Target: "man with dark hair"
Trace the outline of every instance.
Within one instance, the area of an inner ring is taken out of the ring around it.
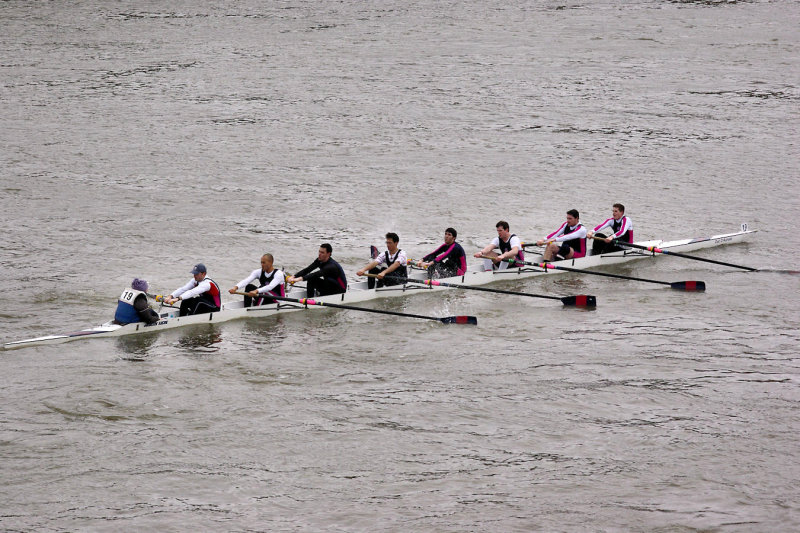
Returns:
[[[347,281],[345,273],[340,264],[332,258],[332,246],[326,242],[319,246],[318,258],[307,267],[301,270],[294,275],[289,277],[288,281],[293,284],[305,280],[307,284],[307,297],[321,296],[344,293],[347,289]]]
[[[179,316],[186,316],[219,311],[221,307],[221,292],[219,287],[212,279],[207,277],[207,270],[204,264],[198,263],[193,268],[191,272],[194,278],[181,288],[175,290],[164,301],[171,305],[181,300]]]
[[[484,257],[484,270],[502,270],[508,268],[509,263],[503,260],[512,259],[517,259],[524,262],[524,254],[521,241],[516,235],[510,233],[508,222],[501,220],[496,225],[498,236],[491,241],[488,245],[478,252],[473,255],[477,258]],[[499,255],[493,250],[500,249]]]
[[[543,253],[543,259],[546,261],[552,261],[556,258],[561,259],[567,259],[580,258],[586,256],[586,240],[587,230],[579,222],[579,213],[576,209],[572,209],[566,212],[566,221],[556,230],[537,242],[538,246],[548,243]]]
[[[228,291],[232,294],[242,290],[248,294],[244,298],[244,307],[257,306],[276,302],[271,296],[285,297],[285,274],[280,270],[274,268],[274,258],[272,254],[266,253],[261,258],[261,268],[252,271],[250,275]],[[255,285],[256,280],[259,284]]]
[[[440,278],[458,276],[465,274],[467,269],[466,260],[466,255],[461,245],[456,242],[457,233],[454,228],[450,227],[445,230],[444,239],[444,243],[432,252],[424,256],[421,260],[416,263],[419,268],[428,268],[428,275],[432,278]]]
[[[612,241],[617,240],[621,242],[633,242],[633,226],[631,221],[625,214],[625,207],[619,203],[615,203],[612,207],[612,217],[606,220],[591,231],[588,232],[588,237],[592,239],[595,235],[603,240],[596,239],[593,244],[592,255],[596,255],[615,251],[619,251],[624,249],[612,243]],[[609,226],[613,233],[608,237],[604,234],[598,234],[597,232]]]
[[[367,272],[377,275],[377,287],[388,286],[402,284],[407,276],[407,255],[403,250],[398,249],[399,237],[396,233],[390,232],[385,235],[387,249],[362,269],[357,272],[357,276],[362,276]],[[375,288],[375,278],[370,277],[368,280],[368,288]],[[383,268],[377,268],[381,265],[385,265]]]

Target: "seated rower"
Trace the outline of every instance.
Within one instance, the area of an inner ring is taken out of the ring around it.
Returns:
[[[552,261],[555,259],[569,259],[585,257],[586,253],[586,242],[587,230],[579,222],[579,211],[572,209],[566,212],[566,220],[558,229],[536,243],[541,247],[544,243],[548,243],[543,254],[544,261]]]
[[[250,275],[228,291],[233,294],[243,288],[247,294],[244,298],[244,307],[257,306],[272,303],[276,301],[268,296],[285,297],[285,276],[283,271],[274,268],[274,258],[272,254],[266,253],[261,258],[261,268],[252,271]],[[254,281],[258,281],[259,285],[254,285]]]
[[[615,203],[612,207],[612,217],[595,227],[594,230],[588,232],[587,236],[591,239],[596,236],[602,240],[596,239],[593,244],[592,255],[619,251],[625,249],[611,243],[614,239],[623,242],[633,243],[633,226],[631,221],[628,217],[624,215],[625,207],[619,203]],[[612,236],[607,237],[603,234],[598,234],[597,232],[609,226],[613,232]]]
[[[396,233],[390,232],[385,235],[387,249],[362,269],[356,272],[358,276],[362,276],[367,272],[377,275],[377,287],[397,285],[403,283],[408,274],[406,265],[408,261],[406,253],[402,250],[398,249],[399,237]],[[371,289],[375,287],[376,283],[376,279],[371,277],[368,280],[368,288]],[[377,268],[381,265],[387,265],[382,268]]]
[[[444,239],[444,243],[432,252],[424,256],[421,260],[416,263],[419,268],[428,268],[428,276],[431,278],[443,278],[464,275],[467,269],[466,260],[466,255],[461,245],[456,242],[457,233],[454,228],[449,227],[445,230]]]
[[[318,258],[308,266],[286,280],[293,284],[305,280],[307,284],[307,298],[343,293],[347,291],[347,281],[345,273],[340,264],[332,258],[332,246],[328,243],[324,243],[319,247]]]
[[[488,245],[478,252],[473,255],[477,258],[487,257],[484,261],[484,270],[503,270],[509,268],[509,263],[503,260],[512,259],[517,259],[524,262],[524,254],[521,241],[515,234],[511,234],[509,230],[509,224],[505,221],[500,220],[496,225],[498,236],[491,241]],[[495,249],[499,249],[500,253],[493,252]]]
[[[113,323],[122,325],[139,322],[144,322],[147,324],[153,324],[159,320],[159,314],[149,307],[147,297],[148,283],[145,279],[134,278],[129,289],[124,290],[118,300],[118,304]]]
[[[211,278],[207,277],[207,270],[204,264],[198,263],[191,271],[193,278],[187,284],[171,293],[169,297],[165,298],[165,302],[171,305],[181,300],[179,317],[220,311],[221,305],[221,292],[219,286]]]

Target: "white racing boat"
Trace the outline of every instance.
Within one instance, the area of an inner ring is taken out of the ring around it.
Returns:
[[[284,301],[262,306],[245,308],[241,300],[223,303],[219,312],[180,317],[176,308],[161,308],[159,321],[150,325],[141,322],[121,325],[108,322],[102,325],[83,330],[16,341],[3,344],[4,350],[47,344],[55,344],[79,339],[109,337],[155,332],[194,324],[219,323],[237,319],[263,317],[281,313],[315,308],[316,305]],[[336,304],[351,304],[386,297],[407,295],[415,293],[458,289],[414,283],[371,289],[367,289],[367,281],[352,283],[347,293],[315,298],[316,302]],[[547,270],[534,266],[526,266],[486,272],[481,262],[471,266],[464,275],[437,280],[443,283],[471,286],[478,286],[504,279],[518,279],[564,272],[560,270]],[[646,247],[656,247],[660,250],[680,253],[722,245],[742,242],[755,232],[742,225],[742,231],[703,238],[687,239],[666,242],[658,240],[634,243]],[[620,251],[561,261],[554,264],[582,270],[614,265],[648,257],[659,257],[660,253],[636,249]],[[291,287],[286,297],[299,299],[306,298],[305,288]],[[409,277],[420,280],[426,279],[425,271],[412,271]]]

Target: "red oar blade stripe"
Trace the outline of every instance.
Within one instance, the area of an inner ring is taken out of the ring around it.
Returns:
[[[465,324],[472,325],[477,325],[477,317],[473,316],[450,316],[452,317],[447,317],[440,319],[443,323]]]
[[[574,296],[565,297],[561,298],[562,303],[567,306],[588,307],[596,307],[596,297],[592,295],[578,295]]]
[[[670,284],[671,288],[678,290],[693,291],[705,291],[705,283],[702,281],[683,281],[681,282],[675,282]]]

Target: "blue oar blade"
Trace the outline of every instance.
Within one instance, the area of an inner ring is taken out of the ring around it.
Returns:
[[[451,316],[438,319],[443,323],[448,324],[458,324],[477,325],[477,317],[473,316]]]

